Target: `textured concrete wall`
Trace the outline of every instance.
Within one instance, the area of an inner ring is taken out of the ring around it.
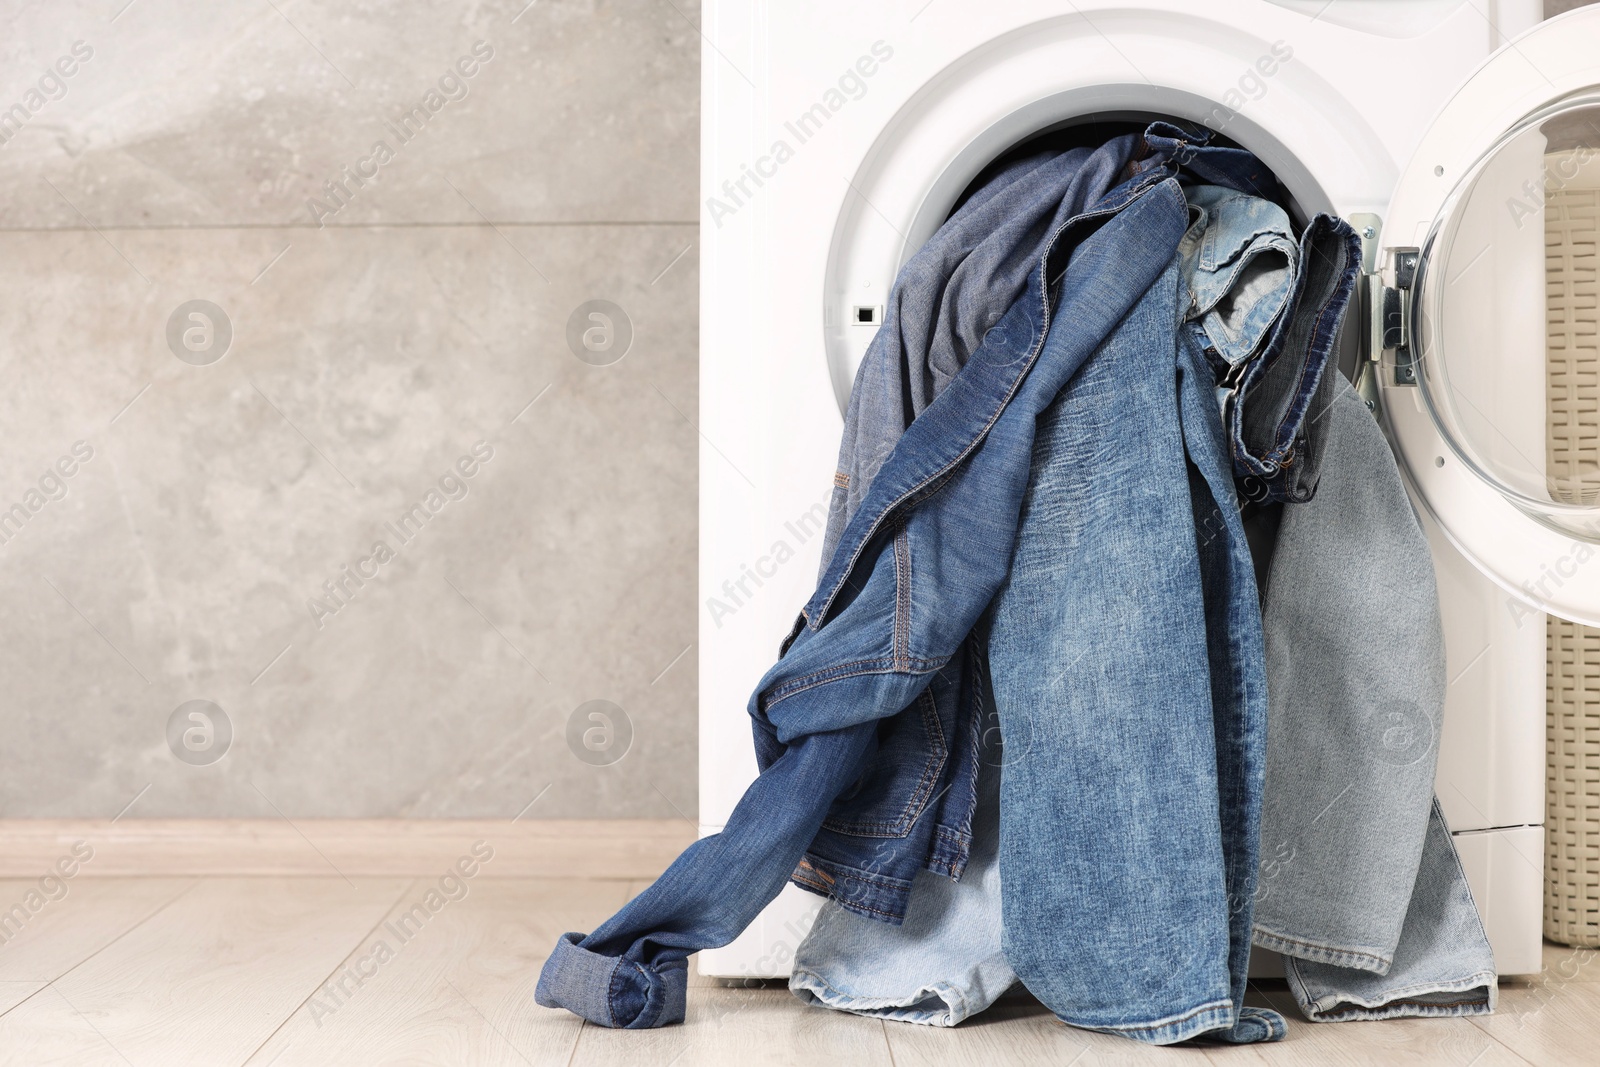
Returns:
[[[519,0],[483,2],[156,0],[0,4],[0,369],[0,707],[9,741],[0,751],[0,816],[101,816],[142,816],[502,816],[553,817],[695,814],[695,641],[698,8],[694,0]]]

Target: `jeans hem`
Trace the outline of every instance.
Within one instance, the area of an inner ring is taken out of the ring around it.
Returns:
[[[1386,954],[1375,951],[1340,947],[1288,937],[1262,930],[1259,926],[1253,930],[1252,944],[1289,957],[1382,975],[1387,974],[1393,963],[1392,953]]]
[[[1311,1022],[1324,1023],[1379,1020],[1409,1017],[1447,1017],[1489,1015],[1494,1013],[1497,1000],[1497,978],[1493,970],[1478,972],[1462,979],[1421,984],[1385,991],[1377,997],[1363,998],[1330,992],[1314,999],[1308,994],[1298,973],[1293,972],[1289,982],[1290,988],[1304,1016]],[[1444,1003],[1412,1000],[1417,995],[1449,993],[1462,993],[1462,998]],[[1291,972],[1292,963],[1286,963],[1286,972]]]
[[[1058,1018],[1069,1025],[1129,1038],[1143,1043],[1165,1045],[1181,1042],[1215,1030],[1229,1030],[1234,1026],[1236,1019],[1233,1000],[1227,999],[1205,1003],[1187,1011],[1142,1023],[1108,1025],[1098,1022],[1074,1019],[1058,1013]]]
[[[647,966],[622,957],[608,956],[585,949],[578,944],[583,934],[565,933],[557,943],[540,974],[535,993],[536,1002],[542,1006],[565,1009],[597,1025],[610,1028],[645,1029],[681,1022],[685,1019],[687,983],[687,960],[670,960],[658,966]]]
[[[968,1000],[959,990],[943,982],[920,989],[910,998],[863,997],[836,990],[813,972],[797,969],[790,976],[789,989],[801,1000],[809,999],[829,1009],[870,1017],[929,1026],[952,1027],[962,1022],[972,1014]],[[919,1003],[935,996],[943,1002],[945,1011],[913,1010],[907,1002]]]

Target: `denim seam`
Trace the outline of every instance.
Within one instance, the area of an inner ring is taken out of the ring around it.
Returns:
[[[612,1027],[626,1027],[626,1022],[620,1020],[616,1008],[617,1002],[620,998],[619,986],[625,984],[627,978],[633,977],[633,973],[638,971],[638,965],[618,956],[607,984],[606,1009],[608,1020],[605,1025]],[[639,1015],[641,1016],[649,1009],[648,996],[646,1002],[641,1008]],[[632,972],[624,971],[624,966],[634,968]]]
[[[855,547],[839,578],[818,611],[816,620],[811,622],[813,630],[820,629],[821,621],[827,618],[833,602],[844,585],[846,578],[854,569],[862,552],[885,521],[892,517],[901,506],[914,498],[931,484],[942,480],[962,464],[987,436],[1010,403],[1043,346],[1048,333],[1048,292],[1043,300],[1046,310],[1046,322],[1036,329],[1021,372],[1014,380],[998,407],[994,410],[982,428],[952,461],[919,482],[887,505],[863,535],[857,538]]]
[[[1451,852],[1453,859],[1457,884],[1465,890],[1471,906],[1470,910],[1477,928],[1478,933],[1484,944],[1488,944],[1487,934],[1483,925],[1481,913],[1477,905],[1458,853],[1454,847],[1452,842]],[[1441,825],[1445,825],[1442,809],[1436,794],[1432,804],[1433,813],[1436,814]]]
[[[805,625],[805,619],[803,611],[797,618],[787,635],[780,644],[778,656],[780,660],[784,657]]]
[[[1496,976],[1493,971],[1481,971],[1461,979],[1416,984],[1383,991],[1383,1000],[1376,1003],[1365,1003],[1360,999],[1330,991],[1316,998],[1311,998],[1303,977],[1291,959],[1285,963],[1294,971],[1296,980],[1290,984],[1296,1000],[1309,1019],[1318,1022],[1354,1021],[1380,1015],[1392,1016],[1410,1010],[1439,1016],[1459,1007],[1488,1007],[1492,1005]],[[1449,992],[1467,993],[1479,989],[1484,991],[1483,996],[1440,1002],[1423,1001],[1408,999],[1417,994]],[[1325,1008],[1317,1006],[1328,997],[1334,1002]]]
[[[815,866],[808,857],[802,859],[791,876],[791,880],[804,884],[821,891],[826,895],[831,893],[831,889],[836,879],[825,871]],[[816,872],[814,876],[809,872]]]
[[[837,664],[790,681],[770,693],[762,704],[764,711],[798,693],[817,686],[854,677],[873,674],[908,673],[934,673],[950,660],[948,656],[941,659],[912,658],[902,670],[893,659],[882,659],[860,660],[842,664]]]
[[[912,881],[875,873],[858,868],[808,855],[802,859],[800,866],[808,868],[827,880],[827,884],[834,885],[841,881],[854,881],[873,888],[899,892],[908,890]]]
[[[1326,370],[1326,363],[1332,355],[1331,342],[1327,350],[1321,350],[1325,332],[1323,321],[1336,304],[1345,304],[1339,298],[1344,287],[1338,280],[1347,267],[1342,264],[1334,274],[1332,286],[1313,320],[1314,324],[1308,339],[1308,345],[1314,352],[1322,351],[1321,359],[1308,359],[1301,362],[1300,374],[1294,394],[1295,402],[1274,437],[1274,448],[1270,454],[1277,463],[1291,450],[1299,429],[1298,425],[1287,441],[1283,441],[1285,425],[1303,420],[1305,412],[1301,404],[1308,377],[1313,375],[1314,364],[1317,368],[1315,375],[1318,380]],[[1303,398],[1309,404],[1309,395]]]
[[[1103,217],[1114,217],[1144,195],[1153,194],[1168,178],[1158,169],[1150,179],[1136,186],[1112,207],[1101,208],[1075,216],[1057,228],[1045,246],[1037,269],[1040,276],[1042,320],[1037,326],[1019,373],[1014,377],[1000,403],[992,409],[984,425],[949,463],[929,475],[886,506],[856,541],[852,552],[816,614],[808,623],[816,631],[827,617],[833,603],[866,546],[888,518],[920,490],[958,468],[986,438],[1015,396],[1043,348],[1050,323],[1050,280],[1047,275],[1050,259],[1062,234],[1079,223]]]
[[[906,509],[918,507],[939,493],[955,477],[955,465],[930,479],[917,490],[907,494],[896,506]]]
[[[970,856],[971,836],[940,825],[935,828],[936,847],[932,849],[925,867],[931,873],[940,874],[958,882],[964,873]],[[938,845],[945,845],[951,854],[946,859]]]
[[[909,536],[906,522],[902,519],[893,541],[896,576],[896,598],[893,647],[893,655],[898,669],[910,669],[899,665],[910,663],[911,593],[911,566]]]
[[[1250,453],[1244,442],[1243,410],[1238,402],[1230,405],[1227,421],[1230,454],[1235,462],[1257,477],[1269,478],[1279,470],[1276,460],[1282,425],[1292,417],[1292,405],[1271,435],[1273,444],[1261,459]],[[1286,352],[1293,326],[1289,316],[1279,322],[1268,341],[1267,348],[1255,359],[1235,387],[1230,397],[1242,402],[1258,381],[1279,358],[1296,358]],[[1307,256],[1302,256],[1289,304],[1298,309],[1311,287],[1310,280],[1315,272]],[[1309,232],[1303,242],[1306,249],[1315,250]],[[1301,359],[1302,384],[1306,361]]]
[[[1193,318],[1211,314],[1232,291],[1239,275],[1254,259],[1266,254],[1285,255],[1297,267],[1298,248],[1277,240],[1263,241],[1258,234],[1233,259],[1219,267],[1208,268],[1202,262],[1196,270],[1208,275],[1206,289],[1216,288],[1219,292]],[[1279,290],[1279,306],[1268,319],[1269,326],[1276,321],[1278,314],[1291,298],[1295,287],[1293,278]],[[1197,287],[1190,283],[1192,307],[1199,307],[1198,295],[1191,292]],[[1252,305],[1252,313],[1256,306],[1261,306],[1260,302]],[[1296,255],[1290,256],[1291,249]]]
[[[1476,1014],[1491,1014],[1489,999],[1485,996],[1481,998],[1447,1002],[1431,1002],[1398,1000],[1373,1008],[1354,1007],[1331,1013],[1320,1013],[1309,1017],[1313,1023],[1333,1023],[1363,1021],[1382,1021],[1396,1018],[1413,1017],[1463,1017]]]
[[[925,688],[919,696],[917,703],[920,707],[925,730],[933,749],[933,756],[925,763],[923,773],[917,788],[903,813],[901,821],[906,824],[901,836],[908,834],[926,808],[935,785],[943,775],[949,756],[949,741],[945,738],[937,704],[930,689]]]
[[[1380,1009],[1419,994],[1451,992],[1467,993],[1475,989],[1482,989],[1495,980],[1495,974],[1490,971],[1482,971],[1461,979],[1417,984],[1384,991],[1386,999],[1376,1004],[1366,1004],[1354,997],[1330,991],[1325,995],[1351,1007],[1372,1010]],[[1446,1006],[1471,1001],[1443,1002],[1427,1002],[1417,1001],[1418,1006]]]
[[[1326,365],[1333,356],[1334,332],[1324,321],[1337,304],[1339,309],[1333,318],[1340,319],[1348,305],[1354,280],[1348,285],[1340,278],[1349,271],[1351,263],[1349,241],[1340,241],[1341,264],[1331,271],[1331,284],[1313,320],[1314,324],[1306,339],[1306,349],[1313,353],[1322,352],[1321,359],[1300,359],[1300,374],[1293,392],[1294,401],[1272,434],[1272,444],[1267,453],[1258,460],[1241,447],[1242,455],[1236,457],[1257,477],[1267,477],[1280,471],[1291,454],[1309,403],[1312,395],[1306,392],[1306,380],[1316,366],[1318,381],[1326,371]],[[1236,415],[1236,433],[1230,434],[1230,446],[1243,443],[1242,415]],[[1284,427],[1295,424],[1295,431],[1285,439]],[[1303,279],[1312,272],[1302,263]],[[1314,242],[1310,247],[1315,252]]]
[[[1080,1022],[1063,1018],[1071,1025],[1081,1026],[1085,1028],[1122,1034],[1140,1034],[1152,1036],[1174,1036],[1182,1034],[1186,1037],[1234,1023],[1234,1005],[1230,998],[1205,1003],[1180,1014],[1168,1016],[1146,1023],[1126,1024],[1111,1024]],[[1216,1016],[1217,1024],[1196,1026],[1196,1022],[1209,1015]]]
[[[970,636],[966,644],[968,669],[962,684],[971,688],[968,719],[968,741],[971,770],[960,779],[952,779],[948,788],[954,790],[960,780],[965,780],[965,793],[960,799],[961,822],[955,826],[948,826],[942,821],[936,822],[933,845],[929,851],[926,869],[959,882],[969,863],[972,838],[972,820],[978,804],[977,788],[978,762],[982,757],[983,686],[981,673],[987,669],[986,652],[980,652],[972,645]]]
[[[802,860],[790,877],[791,881],[833,900],[841,907],[849,911],[897,924],[903,921],[905,906],[909,899],[910,883],[886,879],[840,865],[841,875],[833,875],[817,864],[822,863],[807,857]],[[896,910],[886,910],[858,900],[840,898],[833,889],[842,880],[895,898]]]
[[[1217,229],[1208,220],[1197,259],[1198,269],[1210,275],[1217,275],[1225,271],[1233,275],[1254,256],[1268,250],[1282,251],[1284,247],[1292,243],[1292,239],[1269,225],[1252,231],[1249,236],[1237,242],[1225,258],[1219,258],[1215,253],[1217,242],[1212,236]],[[1232,288],[1231,280],[1227,287]]]

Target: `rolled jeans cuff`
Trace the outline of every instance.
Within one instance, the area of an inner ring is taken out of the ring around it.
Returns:
[[[611,1028],[645,1029],[679,1023],[685,1018],[688,961],[680,959],[649,966],[618,957],[602,955],[578,946],[584,934],[568,932],[561,937],[544,966],[535,993],[536,1002],[544,1007],[563,1008],[595,1024]]]

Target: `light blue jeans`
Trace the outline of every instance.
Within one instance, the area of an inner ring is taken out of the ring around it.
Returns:
[[[1432,560],[1383,433],[1352,388],[1343,379],[1325,414],[1327,449],[1316,497],[1305,503],[1285,505],[1264,598],[1268,682],[1271,699],[1255,944],[1283,953],[1290,986],[1310,1019],[1325,1020],[1491,1012],[1496,988],[1492,954],[1433,791],[1446,680],[1443,637]]]
[[[1289,986],[1306,1018],[1319,1023],[1418,1016],[1445,1016],[1491,1014],[1497,998],[1497,979],[1489,946],[1439,804],[1433,801],[1416,880],[1390,966],[1382,975],[1370,969],[1348,968],[1285,955],[1283,963]]]
[[[1195,186],[1185,189],[1192,224],[1179,247],[1189,299],[1184,319],[1199,322],[1211,350],[1216,353],[1214,366],[1223,380],[1238,376],[1233,371],[1260,353],[1268,334],[1288,304],[1299,269],[1301,255],[1286,211],[1270,201],[1218,186]]]
[[[986,1008],[1017,981],[1001,949],[999,846],[999,791],[1002,757],[997,731],[986,731],[978,772],[978,792],[968,864],[960,882],[922,870],[915,876],[907,916],[899,927],[855,915],[831,899],[823,904],[812,929],[797,951],[789,989],[806,1002],[868,1016],[936,1026],[954,1026]]]

